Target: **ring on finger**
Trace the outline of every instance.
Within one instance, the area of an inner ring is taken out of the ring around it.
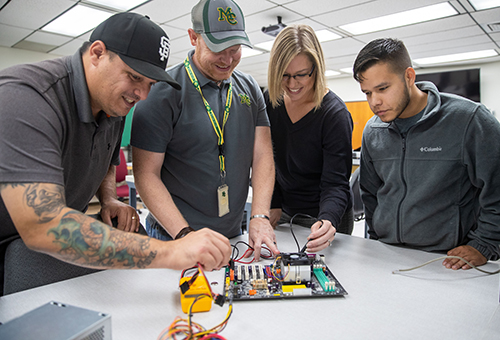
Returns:
[[[132,220],[135,220],[136,218],[136,216],[132,216]]]

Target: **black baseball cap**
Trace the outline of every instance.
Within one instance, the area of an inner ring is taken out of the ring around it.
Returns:
[[[100,40],[105,44],[107,49],[118,54],[121,59],[130,67],[137,72],[146,77],[159,81],[165,81],[178,90],[182,88],[165,70],[170,52],[170,44],[168,36],[162,28],[150,20],[149,17],[135,13],[123,12],[112,16],[97,26],[91,35],[90,42]]]

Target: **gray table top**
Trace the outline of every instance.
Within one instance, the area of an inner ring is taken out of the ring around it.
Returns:
[[[233,305],[233,314],[221,335],[229,339],[302,339],[325,338],[350,339],[497,339],[500,332],[499,289],[499,275],[486,275],[474,270],[454,271],[444,268],[439,261],[405,274],[392,274],[397,269],[412,267],[442,255],[387,245],[377,241],[338,234],[332,246],[323,251],[327,265],[349,294],[345,297],[329,298],[256,301],[236,301]],[[165,269],[142,270],[109,270],[5,296],[0,298],[0,322],[6,322],[52,300],[101,312],[111,314],[113,339],[154,339],[179,316],[185,318],[181,308],[178,287],[181,272]],[[220,307],[214,304],[210,312],[194,314],[193,320],[209,329],[223,320],[227,312],[227,305]],[[279,249],[284,252],[295,252],[296,247],[288,227],[280,226],[276,231]],[[293,227],[299,242],[302,246],[308,234],[307,228]],[[207,273],[210,282],[221,282],[218,286],[222,290],[223,271]],[[500,267],[499,262],[489,262],[482,269],[494,271]],[[247,235],[230,240],[233,245],[238,240],[247,240]]]

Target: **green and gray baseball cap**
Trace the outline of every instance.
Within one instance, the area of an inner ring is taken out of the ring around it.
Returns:
[[[244,45],[253,48],[245,31],[245,25],[243,13],[238,5],[233,0],[201,0],[198,4],[194,6],[191,12],[191,17],[193,26],[193,30],[197,33],[201,34],[206,44],[211,51],[216,53],[235,45]]]

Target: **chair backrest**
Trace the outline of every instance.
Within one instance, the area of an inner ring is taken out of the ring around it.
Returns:
[[[116,182],[118,183],[124,181],[125,181],[126,177],[128,173],[127,165],[125,155],[123,150],[121,148],[120,151],[120,163],[116,168]]]
[[[4,295],[15,293],[24,290],[92,273],[100,270],[86,268],[73,265],[59,260],[49,255],[33,251],[26,247],[23,241],[19,238],[11,242],[7,247],[5,255],[4,272]]]
[[[364,206],[361,197],[361,195],[359,183],[359,173],[360,169],[359,167],[352,173],[350,181],[350,186],[353,196],[353,204],[354,220],[357,221],[362,220],[364,217]]]

